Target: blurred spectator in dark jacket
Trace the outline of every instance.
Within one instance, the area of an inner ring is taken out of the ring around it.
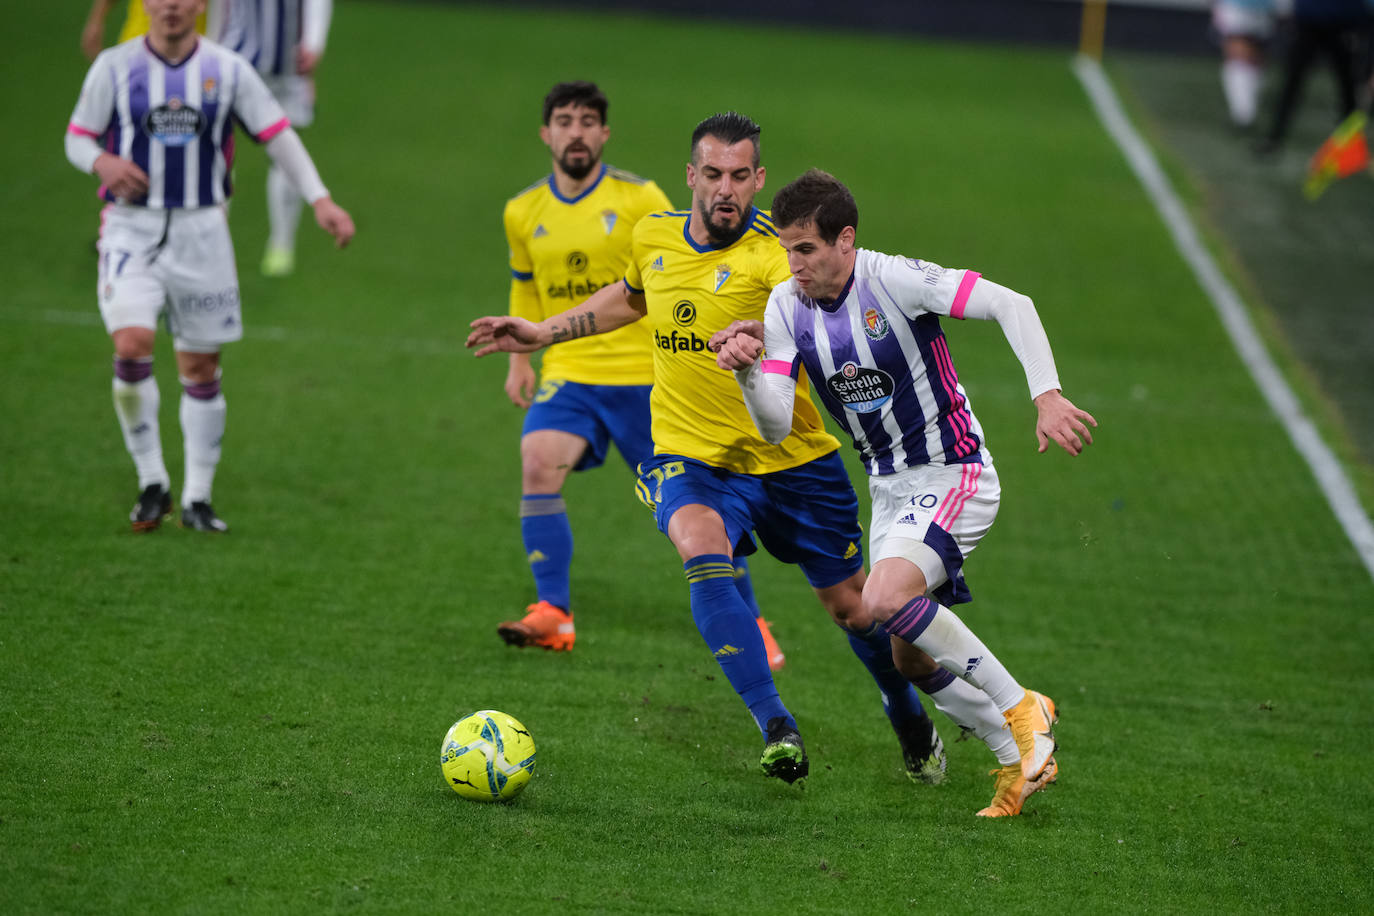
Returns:
[[[1339,122],[1356,109],[1357,84],[1363,76],[1358,71],[1371,10],[1369,0],[1294,0],[1291,32],[1282,86],[1278,94],[1271,127],[1258,147],[1263,153],[1277,149],[1285,137],[1298,104],[1307,75],[1319,54],[1325,57],[1331,66],[1339,94],[1339,110],[1333,123]]]

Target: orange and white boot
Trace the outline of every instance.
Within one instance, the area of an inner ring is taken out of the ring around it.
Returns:
[[[547,650],[560,651],[571,651],[575,640],[575,632],[572,615],[547,601],[540,601],[527,607],[527,614],[520,621],[504,622],[498,626],[498,633],[507,644],[523,647],[541,647]]]

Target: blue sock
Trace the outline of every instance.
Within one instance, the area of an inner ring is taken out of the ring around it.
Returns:
[[[688,560],[684,565],[684,572],[689,583],[692,613],[698,629],[730,683],[748,707],[761,733],[765,733],[768,722],[779,715],[795,728],[795,721],[782,703],[769,670],[761,636],[754,618],[736,588],[733,564],[728,556],[704,554]]]
[[[736,557],[733,562],[735,584],[741,598],[752,613],[753,617],[757,618],[762,615],[754,593],[748,565],[746,559],[742,557]]]
[[[919,722],[928,720],[928,715],[921,704],[916,690],[897,669],[893,660],[888,632],[875,621],[865,633],[845,629],[852,650],[869,671],[881,692],[884,709],[894,729],[900,730]]]
[[[561,493],[524,495],[520,507],[522,538],[536,586],[537,599],[548,602],[571,613],[570,584],[570,570],[573,553],[573,538]]]

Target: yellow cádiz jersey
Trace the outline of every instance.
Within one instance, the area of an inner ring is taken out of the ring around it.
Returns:
[[[149,19],[142,0],[129,0],[127,15],[118,39],[118,44],[147,33],[149,26]],[[206,17],[204,12],[197,17],[196,29],[200,33],[205,35],[206,27]]]
[[[577,305],[600,288],[620,281],[630,261],[632,229],[644,214],[671,206],[664,192],[653,182],[603,164],[598,180],[574,199],[561,196],[551,175],[509,200],[503,213],[512,275],[510,314],[538,322]],[[542,363],[542,381],[563,380],[586,384],[647,385],[654,381],[650,331],[642,320],[614,331],[567,341],[545,350]]]
[[[790,278],[786,256],[767,213],[754,208],[746,234],[725,248],[697,246],[688,233],[689,211],[655,213],[645,217],[634,229],[633,259],[625,274],[626,285],[646,295],[647,315],[642,322],[652,330],[654,349],[654,385],[651,395],[652,433],[656,453],[677,454],[738,473],[760,474],[793,468],[839,449],[839,442],[827,432],[810,396],[805,377],[799,378],[791,434],[778,446],[761,440],[732,372],[720,369],[706,345],[712,334],[738,319],[762,320],[772,287]]]

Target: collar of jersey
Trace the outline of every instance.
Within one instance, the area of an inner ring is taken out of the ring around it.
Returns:
[[[573,204],[588,196],[598,187],[607,170],[607,165],[603,162],[596,178],[588,187],[575,197],[567,198],[559,192],[553,172],[548,175],[547,181],[550,191],[557,200],[566,204]]]
[[[689,211],[688,219],[684,220],[683,235],[686,242],[696,253],[704,253],[728,248],[744,237],[747,233],[753,222],[759,215],[758,207],[752,206],[745,225],[745,230],[736,240],[724,245],[716,245],[709,243],[703,246],[696,243],[689,233],[691,218],[695,215],[695,211]]]
[[[835,299],[831,300],[821,300],[817,299],[811,300],[820,308],[828,313],[833,313],[839,310],[847,297],[852,287],[855,275],[852,270],[849,276],[841,291]]]
[[[192,51],[185,56],[180,62],[173,64],[155,50],[151,45],[149,39],[145,35],[144,42],[146,51],[151,54],[167,66],[173,69],[177,69],[183,66],[193,57],[198,53],[201,43],[198,36]]]

